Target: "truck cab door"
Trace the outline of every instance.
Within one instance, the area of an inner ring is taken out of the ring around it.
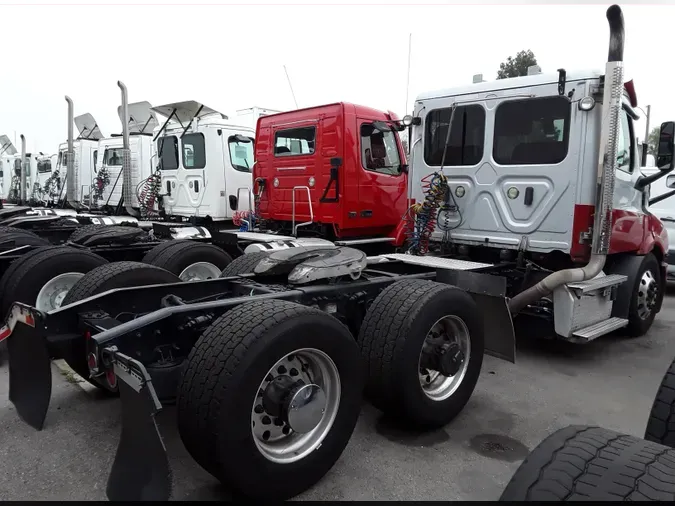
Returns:
[[[617,164],[613,204],[613,228],[610,246],[610,253],[639,250],[645,237],[645,230],[644,191],[635,188],[636,181],[641,176],[639,155],[636,143],[636,139],[632,120],[625,109],[621,109],[619,119],[619,132],[617,142]]]
[[[397,134],[385,123],[377,122],[364,118],[357,118],[359,152],[357,161],[358,173],[358,209],[350,209],[352,213],[356,212],[357,216],[351,220],[359,229],[368,228],[379,229],[383,227],[395,227],[403,216],[407,200],[406,179],[403,169],[405,159]]]

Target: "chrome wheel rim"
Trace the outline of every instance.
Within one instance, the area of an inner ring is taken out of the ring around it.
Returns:
[[[471,354],[471,346],[470,333],[466,324],[460,317],[453,315],[448,315],[437,320],[428,332],[422,347],[418,361],[419,381],[424,394],[430,399],[437,402],[444,401],[453,395],[461,384],[467,372]],[[449,353],[456,357],[455,366],[459,366],[455,374],[444,374],[440,371],[425,365],[424,355],[432,353],[436,355]]]
[[[638,286],[637,297],[637,312],[640,319],[644,320],[648,319],[656,303],[658,295],[658,284],[654,276],[650,270],[646,270],[643,274]]]
[[[67,294],[77,281],[83,277],[84,273],[74,272],[69,272],[57,276],[45,283],[36,297],[36,309],[47,312],[61,307],[63,301]]]
[[[219,278],[221,270],[213,264],[208,262],[197,262],[188,266],[180,273],[179,277],[183,282],[200,281]]]
[[[269,370],[259,387],[254,400],[251,412],[251,430],[256,447],[266,459],[279,464],[286,464],[301,460],[319,447],[330,432],[338,411],[341,394],[341,388],[339,372],[333,360],[322,351],[311,348],[302,348],[286,355]],[[300,380],[305,385],[292,388],[287,395],[274,396],[275,399],[283,399],[281,413],[275,409],[278,404],[270,401],[276,384],[292,381],[296,382]]]

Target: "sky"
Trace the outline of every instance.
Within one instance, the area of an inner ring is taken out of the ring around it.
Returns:
[[[417,93],[472,83],[472,75],[482,73],[486,81],[495,79],[499,63],[521,50],[532,49],[543,71],[605,68],[609,33],[605,12],[610,3],[499,3],[465,5],[429,0],[414,4],[397,0],[332,1],[256,2],[242,3],[199,0],[189,2],[141,0],[137,3],[110,0],[19,2],[0,1],[0,36],[3,77],[0,81],[0,134],[27,136],[27,151],[53,153],[67,136],[67,94],[74,101],[75,115],[91,112],[105,135],[122,132],[116,109],[121,102],[117,79],[127,84],[130,102],[146,100],[156,105],[187,100],[196,100],[233,117],[236,110],[255,106],[281,110],[297,108],[284,69],[285,65],[299,108],[345,100],[402,115],[410,111]],[[633,77],[640,107],[651,105],[650,127],[675,118],[670,62],[675,2],[621,2],[626,26],[625,67],[627,78]],[[643,138],[644,119],[636,126],[639,137]]]

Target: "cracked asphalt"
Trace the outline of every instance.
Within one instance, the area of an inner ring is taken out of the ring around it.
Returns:
[[[548,434],[571,423],[595,425],[642,437],[656,389],[675,354],[672,329],[675,322],[675,291],[671,288],[662,310],[648,335],[637,339],[609,335],[582,347],[519,336],[517,365],[486,357],[476,392],[460,416],[442,430],[424,434],[406,432],[382,417],[379,411],[365,403],[355,433],[339,461],[324,479],[296,500],[496,500],[522,460]],[[105,500],[105,484],[119,438],[120,405],[116,399],[106,399],[81,387],[74,379],[54,366],[52,398],[44,430],[38,433],[21,421],[8,398],[8,368],[6,363],[0,366],[0,500]],[[173,470],[175,500],[227,500],[229,494],[187,454],[176,432],[174,407],[167,407],[157,416]]]

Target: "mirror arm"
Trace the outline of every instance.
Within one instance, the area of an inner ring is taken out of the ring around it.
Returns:
[[[675,195],[675,190],[671,190],[671,191],[665,193],[661,195],[649,200],[649,205],[651,206],[657,203],[669,198],[674,195]]]
[[[671,171],[662,170],[664,171],[659,171],[651,175],[647,176],[642,176],[638,178],[635,184],[635,190],[641,191],[648,185],[657,180],[667,175]]]

